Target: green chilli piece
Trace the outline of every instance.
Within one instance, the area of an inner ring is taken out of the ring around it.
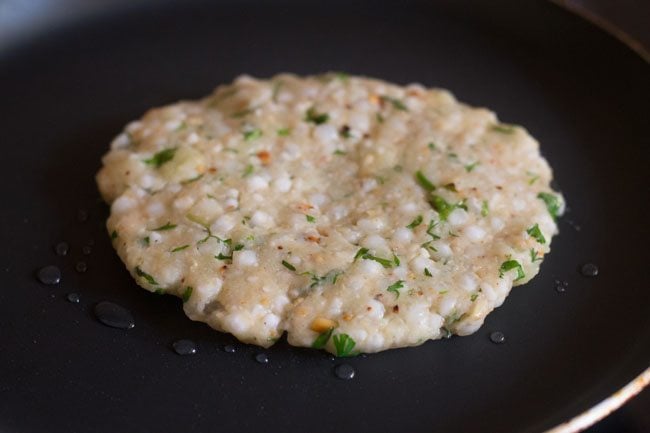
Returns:
[[[398,281],[390,285],[387,289],[387,291],[394,293],[396,297],[396,299],[399,298],[400,294],[399,288],[400,289],[404,287],[404,281],[402,280],[398,280]]]
[[[406,228],[413,229],[420,225],[423,221],[423,219],[422,215],[418,215],[411,223],[406,226]]]
[[[525,274],[521,265],[518,261],[511,259],[502,263],[502,264],[499,270],[499,277],[502,278],[505,272],[512,270],[516,270],[518,276],[512,281],[517,281],[525,278]]]
[[[333,336],[333,341],[336,351],[336,355],[339,357],[345,357],[356,356],[359,352],[352,352],[353,348],[355,347],[356,343],[349,335],[342,333],[344,334],[338,334]]]
[[[551,193],[541,192],[537,196],[537,198],[541,199],[545,204],[549,213],[554,220],[557,220],[557,218],[560,214],[561,209],[562,205],[561,197]]]
[[[325,123],[329,120],[329,115],[326,113],[318,113],[313,106],[307,110],[305,117],[305,121],[313,123],[319,125]]]
[[[419,170],[415,173],[415,179],[418,184],[424,189],[429,192],[434,191],[436,188],[434,184]]]
[[[135,266],[135,271],[137,276],[143,278],[151,285],[158,285],[157,281],[149,274],[143,271],[142,270],[139,266]]]
[[[527,233],[541,244],[545,244],[546,240],[537,223],[535,225],[526,230]]]
[[[191,296],[193,291],[193,287],[189,286],[188,285],[182,295],[182,299],[183,303],[184,303],[188,302]]]
[[[325,347],[331,336],[333,332],[334,328],[329,328],[328,330],[320,334],[319,335],[313,342],[311,347],[315,349],[321,349]]]
[[[177,149],[175,148],[170,148],[161,151],[153,155],[151,158],[143,160],[146,164],[152,165],[157,168],[161,167],[164,164],[170,161],[174,156]]]

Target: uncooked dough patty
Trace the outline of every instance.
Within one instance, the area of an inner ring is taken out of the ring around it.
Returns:
[[[186,315],[249,343],[269,347],[286,331],[290,345],[323,348],[340,356],[414,345],[453,334],[466,335],[477,331],[490,311],[503,303],[513,285],[523,284],[536,275],[557,229],[555,219],[564,209],[562,197],[550,189],[551,169],[540,154],[538,143],[522,127],[500,123],[493,112],[458,103],[449,92],[414,84],[403,87],[368,78],[334,74],[306,77],[284,74],[263,81],[243,75],[202,100],[182,102],[151,110],[140,120],[130,123],[112,143],[97,178],[102,195],[112,207],[107,225],[114,247],[138,284],[152,292],[181,296]]]

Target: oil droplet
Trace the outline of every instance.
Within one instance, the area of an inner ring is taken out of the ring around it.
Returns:
[[[586,277],[594,277],[598,275],[599,271],[599,269],[595,264],[591,263],[587,263],[583,265],[582,266],[580,270],[581,274]]]
[[[505,336],[503,332],[497,331],[491,333],[489,337],[492,342],[496,344],[501,344],[505,342]]]
[[[192,341],[188,339],[183,339],[175,341],[172,345],[173,349],[178,355],[191,355],[197,353],[197,349],[196,344]]]
[[[82,253],[85,255],[90,255],[92,251],[92,247],[90,246],[84,246],[82,249]]]
[[[61,279],[61,272],[58,267],[53,265],[49,265],[42,268],[37,271],[37,277],[40,282],[44,284],[50,285],[54,285],[59,283]]]
[[[228,353],[235,353],[236,349],[235,346],[231,345],[225,345],[223,348],[224,351]]]
[[[59,242],[55,247],[55,253],[59,256],[66,256],[69,250],[69,244],[65,242]]]
[[[561,293],[565,292],[569,285],[570,284],[566,281],[564,281],[556,279],[554,282],[554,286],[556,291],[560,293]]]
[[[123,307],[108,301],[102,301],[95,305],[94,309],[94,313],[97,319],[102,323],[110,327],[121,329],[132,329],[135,325],[134,319],[131,313]]]
[[[80,222],[86,222],[88,219],[89,215],[87,210],[83,209],[79,209],[77,213],[77,221]]]
[[[80,273],[85,273],[87,270],[87,265],[85,262],[81,261],[78,261],[75,266],[75,270]]]
[[[567,219],[566,221],[567,225],[568,225],[578,232],[581,230],[581,226],[574,221],[575,220]]]
[[[76,293],[69,293],[66,297],[69,302],[74,303],[79,303],[80,301],[80,296]]]
[[[334,369],[334,373],[339,379],[348,380],[353,379],[356,373],[355,369],[350,365],[348,364],[339,364],[341,365],[337,365]]]
[[[259,353],[255,355],[255,361],[261,364],[266,364],[270,361],[269,360],[268,356],[264,353]]]

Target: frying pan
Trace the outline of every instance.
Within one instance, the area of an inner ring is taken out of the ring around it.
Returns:
[[[650,361],[650,314],[647,269],[649,234],[647,227],[650,81],[648,64],[612,37],[554,5],[543,1],[374,1],[243,1],[116,2],[96,14],[43,30],[4,47],[0,53],[0,134],[2,145],[2,288],[0,295],[0,431],[14,432],[207,432],[425,432],[442,431],[539,432],[556,427],[607,398],[647,369]],[[254,356],[263,351],[184,318],[178,299],[153,295],[138,289],[114,253],[104,227],[108,207],[100,201],[93,177],[113,135],[150,107],[201,96],[243,72],[263,77],[284,71],[306,74],[330,70],[373,76],[400,83],[415,82],[451,89],[462,102],[493,108],[504,122],[522,124],[538,139],[570,207],[538,278],[517,288],[476,334],[345,360],[358,372],[352,381],[338,380],[331,371],[342,362],[317,351],[290,347],[283,341],[267,351],[269,364],[255,363]],[[136,327],[125,331],[106,327],[93,319],[93,305],[102,300],[114,301],[134,313]],[[62,281],[53,287],[40,284],[34,277],[35,269],[52,264],[62,268]],[[199,347],[196,355],[178,356],[170,348],[173,340],[191,338]],[[578,272],[584,263],[596,263],[600,274],[589,279]],[[63,240],[71,246],[67,256],[56,256],[52,246]],[[505,333],[506,343],[496,345],[487,336],[496,329]],[[65,301],[69,292],[79,293],[79,304]],[[555,279],[569,283],[564,292],[555,290]],[[79,261],[87,264],[86,272],[76,271]],[[222,349],[231,343],[234,354]]]

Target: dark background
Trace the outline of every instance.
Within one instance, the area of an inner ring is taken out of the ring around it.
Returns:
[[[39,23],[54,22],[77,18],[82,19],[89,11],[107,7],[113,2],[106,0],[83,1],[79,0],[39,1],[33,0],[0,0],[0,49],[17,41],[29,31],[30,25]],[[650,50],[650,1],[636,0],[615,1],[599,0],[568,0],[560,3],[565,3],[591,14],[589,19],[596,17],[620,29],[625,33],[624,38],[632,38],[641,46]],[[589,429],[588,433],[633,433],[650,431],[650,390],[647,390],[601,422]]]

